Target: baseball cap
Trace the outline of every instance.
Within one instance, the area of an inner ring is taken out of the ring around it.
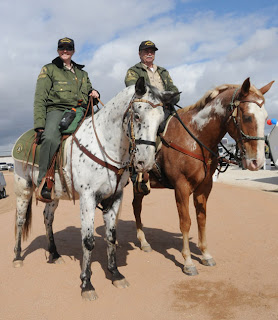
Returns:
[[[152,48],[156,51],[158,50],[157,48],[153,42],[149,40],[148,40],[141,42],[141,43],[139,47],[139,51],[150,48]]]
[[[65,37],[61,39],[59,39],[58,44],[58,48],[61,47],[65,46],[72,47],[74,50],[74,41],[72,39]]]

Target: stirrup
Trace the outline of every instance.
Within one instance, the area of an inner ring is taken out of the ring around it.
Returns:
[[[42,180],[42,181],[38,187],[37,187],[35,191],[36,199],[40,201],[45,203],[49,203],[53,201],[55,197],[54,194],[54,189],[52,186],[51,191],[51,199],[47,199],[43,197],[42,197],[41,193],[44,186],[46,182],[46,178],[45,176]]]

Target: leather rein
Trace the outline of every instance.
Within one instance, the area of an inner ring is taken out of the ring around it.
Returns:
[[[112,199],[114,198],[120,181],[123,174],[128,168],[132,166],[136,151],[136,145],[140,144],[144,144],[151,145],[155,146],[155,142],[149,141],[147,140],[135,139],[134,130],[134,102],[140,102],[147,103],[154,108],[159,106],[163,106],[163,103],[155,104],[148,100],[144,99],[132,99],[129,104],[123,116],[123,121],[128,114],[130,115],[129,124],[129,129],[127,133],[128,137],[130,141],[130,145],[129,154],[131,155],[129,160],[127,164],[115,160],[110,157],[106,152],[102,144],[101,143],[96,130],[94,120],[94,113],[93,106],[92,97],[90,97],[87,108],[86,112],[80,124],[77,129],[72,136],[71,149],[71,171],[72,193],[73,201],[75,202],[74,192],[74,188],[72,172],[72,146],[74,141],[78,148],[91,159],[102,166],[116,173],[117,181],[115,191]],[[106,162],[92,154],[87,148],[80,143],[76,137],[76,133],[85,119],[89,109],[90,103],[92,108],[92,122],[95,135],[99,146],[102,151],[109,160],[121,166],[119,168]],[[104,106],[100,99],[97,100]]]

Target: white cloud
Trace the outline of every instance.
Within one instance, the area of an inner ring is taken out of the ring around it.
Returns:
[[[85,70],[89,73],[93,86],[100,91],[102,101],[106,102],[124,88],[124,79],[127,68],[139,62],[138,47],[141,41],[149,39],[155,42],[159,50],[156,54],[156,63],[168,69],[175,83],[182,92],[180,104],[184,106],[197,101],[207,90],[224,83],[242,83],[248,76],[258,89],[272,80],[278,80],[277,62],[278,50],[277,27],[268,27],[270,17],[264,15],[260,12],[242,16],[232,15],[218,16],[212,11],[201,12],[186,18],[183,12],[174,12],[175,0],[119,0],[114,2],[106,0],[100,1],[79,0],[76,4],[70,5],[65,0],[57,1],[51,0],[44,2],[33,0],[15,0],[11,2],[0,2],[2,40],[0,80],[1,113],[6,115],[1,127],[1,138],[0,149],[12,144],[19,135],[33,126],[33,98],[37,76],[42,66],[56,57],[57,39],[66,36],[72,37],[76,44],[75,62],[86,64]],[[272,88],[266,95],[266,106],[270,117],[278,117],[278,82]],[[181,1],[190,5],[193,1]]]

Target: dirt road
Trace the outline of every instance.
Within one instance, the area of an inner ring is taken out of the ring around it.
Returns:
[[[65,260],[65,264],[57,265],[48,263],[48,258],[42,212],[43,204],[33,205],[33,216],[32,231],[28,241],[23,242],[24,267],[15,269],[12,265],[13,258],[15,198],[13,192],[13,173],[5,173],[8,198],[0,200],[0,241],[1,245],[0,258],[0,320],[8,320],[93,319],[103,320],[110,319],[123,320],[128,319],[193,320],[278,320],[278,314],[278,228],[278,193],[219,183],[215,183],[208,205],[207,235],[210,252],[217,263],[215,267],[205,267],[200,262],[200,253],[197,247],[198,240],[196,224],[192,201],[190,202],[192,223],[190,244],[193,258],[199,272],[199,276],[189,277],[182,272],[183,259],[180,253],[182,243],[173,191],[169,190],[152,190],[151,194],[145,198],[143,216],[146,235],[153,248],[153,253],[144,253],[139,248],[131,206],[132,196],[131,185],[126,186],[122,213],[118,228],[118,242],[117,258],[120,272],[125,275],[131,286],[126,289],[116,289],[111,283],[110,276],[106,269],[106,247],[102,217],[98,209],[96,216],[96,247],[93,254],[92,269],[92,282],[100,299],[93,302],[83,301],[80,295],[80,267],[82,256],[80,231],[79,202],[74,206],[71,202],[61,201],[55,215],[54,228],[56,242],[59,252]]]

